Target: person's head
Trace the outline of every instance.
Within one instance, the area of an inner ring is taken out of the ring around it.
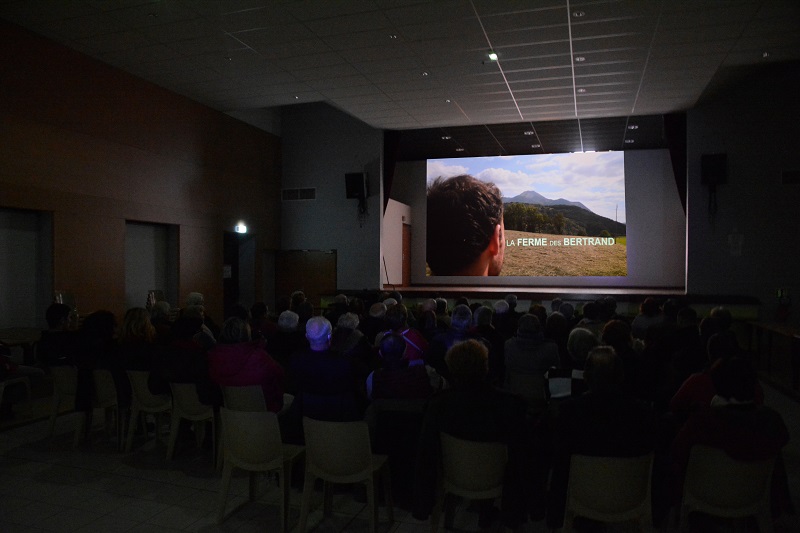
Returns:
[[[112,312],[105,310],[100,310],[92,313],[85,318],[81,326],[85,338],[92,342],[97,341],[109,341],[115,337],[117,324],[116,318]]]
[[[234,344],[251,341],[251,332],[250,327],[247,321],[239,317],[232,316],[225,321],[221,330],[219,338],[219,342],[222,344]]]
[[[551,302],[551,313],[558,312],[561,305],[562,305],[563,301],[561,298],[554,298]]]
[[[385,304],[381,302],[378,302],[371,305],[369,309],[369,316],[375,319],[384,319],[387,312],[387,308]]]
[[[563,302],[559,307],[559,311],[568,321],[572,319],[574,315],[574,306],[568,302]]]
[[[159,300],[154,303],[149,310],[150,314],[150,319],[153,324],[167,323],[170,321],[171,307],[170,303],[164,300]]]
[[[757,376],[755,371],[750,363],[745,357],[739,356],[735,356],[719,362],[712,372],[712,378],[717,395],[730,401],[740,402],[752,402],[755,397],[755,392],[757,380]]]
[[[574,328],[569,334],[567,342],[567,349],[574,367],[579,369],[583,368],[589,351],[599,344],[598,339],[592,331],[584,328]]]
[[[734,333],[730,331],[725,331],[711,335],[707,344],[707,351],[709,362],[713,364],[716,361],[729,358],[740,355],[741,351]]]
[[[69,316],[71,312],[71,308],[67,305],[62,303],[53,303],[46,309],[46,316],[45,316],[49,329],[53,330],[66,329],[69,324]]]
[[[449,179],[437,178],[427,188],[427,241],[426,256],[429,267],[434,275],[499,275],[503,262],[505,243],[503,220],[503,205],[500,191],[494,184],[483,182],[471,176],[461,175]]]
[[[488,348],[482,343],[474,339],[470,339],[455,344],[446,352],[445,361],[453,379],[456,383],[469,385],[482,383],[486,381],[488,373]]]
[[[291,294],[290,299],[290,310],[297,311],[297,307],[302,303],[306,301],[306,297],[303,291],[297,290]]]
[[[592,391],[615,390],[622,384],[624,377],[624,371],[622,361],[611,346],[598,346],[591,349],[587,356],[584,372],[584,379],[589,390]]]
[[[509,294],[504,297],[505,301],[508,303],[510,311],[515,311],[517,306],[517,302],[518,300],[516,295],[513,294]]]
[[[436,300],[432,298],[428,298],[423,301],[420,307],[423,312],[427,311],[431,311],[436,312],[436,306],[437,308]]]
[[[710,312],[710,317],[716,324],[717,331],[721,332],[730,330],[733,320],[730,310],[724,307],[721,306],[713,308]]]
[[[185,307],[197,305],[204,306],[204,297],[202,293],[196,292],[190,292],[187,296],[185,303]]]
[[[678,326],[683,327],[692,327],[697,328],[698,324],[698,316],[696,310],[689,306],[685,306],[678,311],[677,316],[677,322]]]
[[[468,306],[462,304],[456,306],[453,310],[451,317],[451,328],[458,331],[465,332],[471,327],[472,313]]]
[[[348,303],[348,299],[347,295],[341,293],[337,295],[336,295],[334,299],[334,304],[337,305],[347,307],[349,302]]]
[[[407,366],[407,360],[404,359],[404,354],[406,347],[406,342],[401,335],[391,333],[383,336],[379,344],[379,355],[381,356],[384,368],[392,369],[404,366]]]
[[[185,307],[181,311],[181,316],[192,317],[198,317],[203,321],[205,317],[204,306],[202,305],[190,305]]]
[[[403,302],[403,298],[401,293],[396,290],[394,290],[389,293],[389,297],[394,299],[397,303],[401,303]]]
[[[660,312],[660,308],[658,300],[652,297],[647,297],[640,305],[640,314],[650,317],[656,317]]]
[[[435,310],[437,315],[443,315],[447,314],[449,305],[447,299],[443,298],[436,298],[435,303],[436,301],[436,308]]]
[[[532,314],[525,314],[518,320],[517,336],[521,338],[534,338],[542,336],[542,328],[541,323],[538,317]]]
[[[493,305],[495,315],[504,315],[509,313],[509,308],[508,303],[504,300],[497,300]]]
[[[347,329],[351,330],[355,330],[359,324],[359,317],[355,313],[348,312],[339,316],[337,323],[337,328]]]
[[[387,310],[386,315],[386,323],[388,328],[393,331],[398,331],[406,328],[407,326],[408,313],[406,307],[402,304],[396,304]]]
[[[484,327],[491,326],[493,314],[493,310],[485,306],[481,305],[473,312],[473,325],[480,327]]]
[[[313,316],[306,323],[306,337],[312,350],[317,351],[321,351],[325,350],[329,347],[332,333],[332,327],[330,322],[325,318],[321,316]]]
[[[289,310],[285,310],[279,315],[277,324],[280,331],[289,332],[294,331],[297,329],[299,322],[299,315],[294,312]]]
[[[600,309],[596,302],[587,302],[583,307],[583,311],[582,311],[584,318],[591,321],[595,321],[599,319]]]
[[[120,331],[120,340],[123,342],[134,342],[138,341],[151,342],[155,339],[155,329],[151,322],[149,310],[139,307],[129,308],[124,316]]]
[[[602,342],[605,344],[619,349],[624,346],[630,346],[632,342],[631,326],[626,322],[622,320],[610,320],[605,325],[602,331],[601,338]]]
[[[537,317],[542,325],[544,325],[546,321],[547,317],[547,313],[546,309],[543,305],[539,304],[531,304],[528,311],[528,314],[531,314]]]
[[[566,338],[568,331],[568,326],[566,318],[559,312],[557,311],[550,314],[547,318],[545,325],[545,336],[553,340],[560,340]]]
[[[387,310],[394,306],[398,304],[398,302],[393,298],[389,297],[383,300],[383,304],[387,307]]]

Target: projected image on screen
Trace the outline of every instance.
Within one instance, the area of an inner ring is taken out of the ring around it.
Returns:
[[[533,276],[627,276],[624,152],[603,152],[427,160],[427,184],[428,190],[426,252],[427,276],[472,275]]]

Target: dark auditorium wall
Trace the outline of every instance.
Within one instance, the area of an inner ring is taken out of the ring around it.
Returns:
[[[179,305],[190,291],[204,292],[209,314],[219,319],[223,318],[222,237],[242,218],[257,241],[256,292],[262,294],[260,251],[280,248],[280,142],[279,138],[12,25],[0,23],[0,207],[53,212],[53,287],[74,292],[81,314],[104,307],[121,316],[125,300],[125,224],[127,220],[179,226]]]

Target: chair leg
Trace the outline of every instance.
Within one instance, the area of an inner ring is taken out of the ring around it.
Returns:
[[[311,500],[314,490],[315,476],[306,469],[301,506],[301,510],[298,529],[298,533],[306,533],[308,515],[310,511]]]
[[[131,414],[129,421],[128,428],[128,432],[125,447],[125,452],[130,452],[132,448],[132,443],[134,434],[136,430],[138,422],[140,418],[140,411],[136,407],[132,407]]]
[[[173,459],[175,446],[177,439],[181,418],[173,413],[171,420],[170,429],[170,433],[168,445],[166,458],[169,460]]]
[[[281,529],[282,533],[286,533],[289,516],[289,509],[292,465],[290,461],[285,461],[280,471],[278,480],[279,482],[281,493]]]
[[[226,502],[232,476],[233,466],[230,462],[226,462],[223,468],[223,470],[220,491],[218,498],[218,503],[217,524],[221,524],[224,520]]]

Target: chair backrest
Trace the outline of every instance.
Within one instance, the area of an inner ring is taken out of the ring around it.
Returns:
[[[132,394],[132,400],[144,408],[157,409],[164,407],[170,403],[168,395],[155,395],[151,393],[148,386],[148,382],[150,371],[142,371],[128,370],[127,373],[131,384]]]
[[[368,426],[365,421],[341,422],[322,421],[303,416],[306,453],[306,468],[321,478],[340,483],[353,483],[367,478],[372,472],[372,456]]]
[[[92,371],[95,390],[95,394],[94,399],[98,407],[109,407],[114,406],[118,403],[116,386],[112,375],[110,371],[106,369],[96,369]]]
[[[170,387],[172,392],[173,408],[178,411],[178,415],[188,419],[194,419],[199,420],[213,416],[213,411],[212,407],[201,403],[198,396],[195,383],[170,383]]]
[[[224,406],[230,410],[249,411],[266,411],[267,407],[262,388],[259,384],[249,386],[223,386],[222,389]]]
[[[508,457],[507,445],[495,442],[482,442],[466,440],[454,437],[446,433],[440,433],[442,452],[442,480],[445,490],[454,494],[473,499],[494,498],[501,495]]]
[[[597,520],[608,522],[624,521],[638,517],[644,517],[651,521],[650,510],[651,477],[653,453],[638,457],[599,457],[580,455],[571,455],[568,487],[567,510],[572,509],[578,515]]]
[[[222,425],[225,458],[241,468],[252,470],[258,470],[272,465],[279,466],[282,459],[282,443],[277,414],[266,411],[249,411],[235,410],[224,407],[220,409]]]
[[[695,444],[691,450],[684,483],[684,501],[699,510],[718,516],[734,517],[754,515],[764,504],[769,502],[771,479],[775,458],[758,461],[741,461],[733,459],[720,449]]]
[[[54,366],[50,367],[50,371],[53,381],[55,392],[61,396],[72,396],[76,395],[77,387],[77,368],[73,366],[65,366]]]

